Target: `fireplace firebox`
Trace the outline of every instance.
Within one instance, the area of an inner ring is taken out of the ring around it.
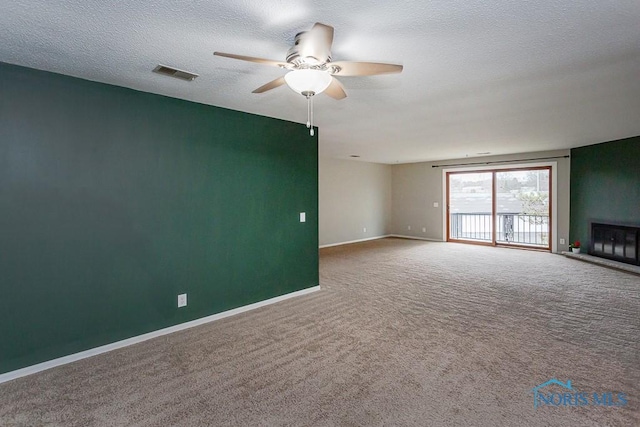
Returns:
[[[591,255],[597,256],[634,265],[640,265],[639,250],[639,245],[640,227],[599,223],[591,223],[591,239],[589,251]]]

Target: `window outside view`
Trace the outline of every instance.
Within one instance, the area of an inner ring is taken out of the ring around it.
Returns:
[[[541,247],[549,247],[549,169],[532,169],[526,170],[461,173],[449,173],[449,239],[493,242],[493,232],[495,227],[495,244],[512,244]],[[494,180],[495,178],[495,213],[493,212]]]

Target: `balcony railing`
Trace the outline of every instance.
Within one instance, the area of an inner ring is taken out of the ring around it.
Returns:
[[[528,215],[513,213],[498,213],[496,223],[496,242],[501,243],[506,243],[541,246],[547,247],[549,243],[549,215]],[[473,240],[491,242],[493,229],[492,215],[487,213],[453,213],[450,218],[450,239]]]

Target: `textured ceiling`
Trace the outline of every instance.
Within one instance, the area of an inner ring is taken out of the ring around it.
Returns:
[[[296,33],[308,29],[317,21],[335,26],[333,59],[387,62],[404,64],[403,74],[341,78],[349,97],[339,102],[321,94],[315,98],[315,122],[320,128],[320,154],[344,159],[356,153],[362,160],[389,163],[458,158],[488,152],[498,154],[566,148],[640,135],[640,0],[591,0],[485,1],[453,0],[426,1],[290,0],[155,0],[145,1],[89,0],[0,0],[0,61],[36,68],[184,99],[302,123],[306,122],[306,100],[285,86],[257,96],[250,91],[283,74],[283,70],[211,55],[216,50],[283,61]],[[158,63],[198,73],[200,77],[190,83],[151,73]]]

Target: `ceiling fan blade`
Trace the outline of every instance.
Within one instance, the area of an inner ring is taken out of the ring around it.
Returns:
[[[297,34],[295,40],[295,45],[289,50],[286,61],[293,62],[299,59],[306,64],[313,65],[323,64],[331,60],[331,47],[333,40],[334,28],[325,24],[315,23],[311,30],[302,32]]]
[[[219,56],[235,59],[252,62],[273,66],[281,68],[288,68],[289,65],[285,62],[278,61],[260,58],[240,55],[233,54],[221,52],[214,52],[214,55]]]
[[[324,93],[333,98],[339,100],[346,98],[346,93],[342,84],[334,76],[329,86],[325,89]]]
[[[316,22],[311,30],[312,35],[313,33],[315,43],[319,44],[319,48],[330,52],[333,40],[334,34],[334,27],[324,24]]]
[[[402,65],[380,63],[364,62],[338,61],[327,64],[330,67],[339,67],[339,70],[333,73],[334,75],[343,76],[366,76],[383,74],[400,73],[403,69]]]
[[[252,93],[263,93],[267,91],[278,87],[286,83],[285,82],[284,76],[282,76],[254,90]]]

